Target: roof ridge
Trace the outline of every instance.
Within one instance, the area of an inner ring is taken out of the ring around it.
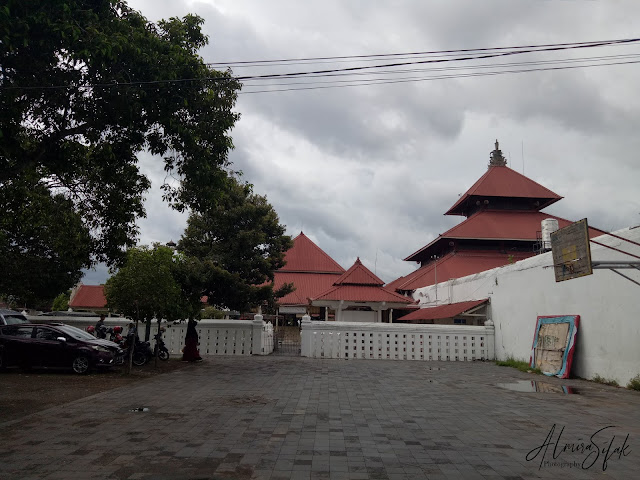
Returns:
[[[374,285],[383,286],[384,282],[366,267],[362,263],[358,257],[352,266],[339,278],[334,283],[334,285]],[[353,282],[348,281],[353,278]],[[362,278],[363,275],[365,279]]]

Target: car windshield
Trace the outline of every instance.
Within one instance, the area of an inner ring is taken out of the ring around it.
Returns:
[[[56,327],[60,330],[71,337],[78,340],[95,340],[94,336],[78,328],[72,326],[66,325]]]
[[[7,325],[12,325],[24,323],[28,323],[27,319],[21,315],[4,315],[4,319],[5,319]]]

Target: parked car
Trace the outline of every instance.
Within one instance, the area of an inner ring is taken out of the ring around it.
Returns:
[[[75,327],[59,323],[45,325],[24,323],[0,326],[0,368],[16,366],[26,369],[33,367],[62,368],[69,368],[79,374],[84,374],[94,368],[98,369],[111,367],[121,362],[123,353],[122,349],[116,344],[107,340],[97,339],[88,333]]]
[[[23,323],[28,323],[28,319],[22,314],[16,311],[7,309],[0,309],[0,326],[5,325],[9,325]]]

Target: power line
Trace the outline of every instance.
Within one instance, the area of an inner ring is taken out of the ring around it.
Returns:
[[[521,73],[525,73],[537,71],[543,71],[564,70],[582,68],[617,65],[636,64],[640,63],[640,59],[636,61],[620,62],[614,62],[602,64],[580,65],[575,65],[551,67],[490,72],[482,72],[463,74],[442,75],[430,77],[412,78],[389,80],[385,79],[375,80],[365,80],[355,83],[338,85],[337,84],[322,86],[314,86],[285,89],[271,89],[252,91],[243,91],[238,94],[267,93],[274,92],[280,92],[302,90],[311,90],[370,85],[378,85],[437,80],[500,75],[504,74]]]
[[[461,53],[494,51],[524,49],[554,47],[583,46],[595,46],[633,42],[639,41],[638,39],[621,39],[581,42],[546,44],[503,47],[493,47],[470,49],[444,50],[413,52],[363,55],[339,56],[315,57],[286,59],[264,60],[238,61],[206,63],[206,65],[213,66],[238,66],[245,65],[250,66],[253,64],[260,65],[264,64],[283,63],[287,64],[299,62],[312,62],[325,63],[325,61],[350,60],[377,60],[382,58],[397,57],[405,57],[431,55],[452,55]]]
[[[556,46],[537,49],[528,49],[486,54],[475,56],[471,56],[452,58],[422,60],[407,62],[398,62],[388,64],[350,67],[337,69],[329,69],[305,72],[244,76],[235,77],[240,81],[261,78],[275,78],[288,77],[339,72],[349,72],[361,70],[367,70],[379,68],[386,68],[409,65],[440,63],[458,61],[477,60],[529,53],[556,51],[583,48],[587,48],[640,41],[640,39],[630,39],[628,40],[608,41],[588,44],[565,46]]]
[[[233,76],[222,74],[212,77],[158,80],[148,81],[138,81],[68,85],[16,86],[0,86],[0,90],[38,90],[108,88],[134,86],[139,87],[152,86],[164,84],[184,84],[188,86],[192,83],[231,81],[258,81],[278,79],[309,78],[327,76],[369,74],[377,69],[414,65],[460,62],[532,53],[556,51],[628,44],[639,42],[640,38],[611,40],[606,41],[540,45],[517,47],[499,47],[488,49],[460,50],[456,52],[500,50],[496,53],[485,53],[476,56],[470,55],[452,58],[441,58],[381,64],[300,72],[279,73],[260,75]],[[467,66],[465,67],[447,67],[449,69],[480,68],[477,66]],[[532,69],[527,71],[565,69],[563,68],[549,68],[547,69]],[[402,70],[393,70],[382,74],[402,73]],[[245,93],[258,93],[280,90],[250,91]],[[618,62],[609,65],[635,63],[637,62]],[[435,52],[439,54],[457,51],[451,50]],[[376,83],[399,83],[400,80]],[[377,56],[404,55],[402,54],[384,54]],[[565,62],[578,61],[580,59],[569,59]],[[442,78],[456,78],[451,75]],[[315,57],[321,59],[335,57]],[[372,55],[364,57],[373,57],[377,55]],[[470,74],[464,76],[475,76]]]
[[[494,63],[475,65],[422,68],[397,70],[379,71],[374,73],[381,75],[395,75],[401,73],[411,73],[422,72],[445,71],[468,70],[502,67],[534,65],[540,65],[572,63],[583,63],[587,61],[601,61],[613,59],[638,58],[640,54],[626,54],[620,55],[589,57],[569,58],[550,60],[543,60],[519,62],[499,63]],[[374,74],[371,72],[336,72],[338,73],[310,75],[303,77],[307,78],[348,77],[355,76],[368,76]],[[260,82],[265,79],[258,78],[254,80],[246,80],[245,82],[257,81]],[[290,83],[272,84],[271,85],[293,84],[296,82],[288,82]],[[247,82],[242,85],[247,86]],[[327,83],[335,80],[329,80]],[[284,80],[290,80],[285,78]]]

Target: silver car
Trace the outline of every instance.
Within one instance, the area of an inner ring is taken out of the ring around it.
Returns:
[[[7,309],[0,309],[0,325],[13,325],[17,324],[28,323],[28,319],[22,314],[16,311]]]

